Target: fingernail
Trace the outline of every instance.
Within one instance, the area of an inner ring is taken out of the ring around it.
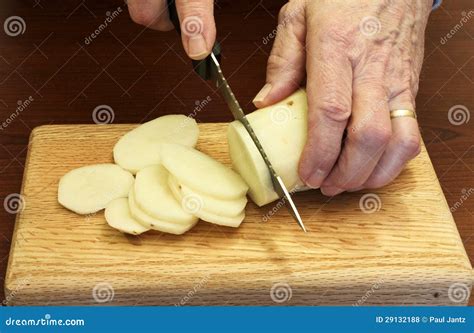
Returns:
[[[309,178],[305,180],[305,184],[310,187],[314,189],[318,189],[319,188],[326,177],[326,173],[322,170],[320,169],[316,169],[316,171],[314,171],[310,174]]]
[[[255,104],[258,108],[258,104],[262,103],[267,95],[268,95],[272,88],[272,84],[268,83],[264,85],[264,86],[259,92],[253,100],[254,106]]]
[[[208,53],[207,46],[206,42],[202,34],[198,34],[198,35],[190,37],[188,43],[188,48],[189,56],[194,59],[197,60],[203,59],[207,54]]]
[[[334,196],[343,192],[344,192],[344,190],[337,187],[331,186],[324,186],[326,187],[322,187],[321,190],[322,194],[326,196]]]

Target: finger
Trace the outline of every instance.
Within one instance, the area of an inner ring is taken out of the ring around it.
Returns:
[[[378,164],[369,178],[363,186],[365,188],[378,188],[384,186],[394,180],[400,174],[407,162],[415,157],[419,154],[421,147],[421,139],[417,121],[413,118],[409,117],[392,118],[392,123],[393,135],[387,147]],[[392,99],[389,103],[390,110],[406,109],[415,110],[413,99],[410,93],[407,92]]]
[[[335,41],[332,36],[339,34],[331,30],[319,29],[318,22],[309,17],[307,37],[307,58],[306,62],[307,72],[308,118],[308,136],[299,165],[299,176],[309,187],[318,188],[330,172],[339,155],[344,131],[351,113],[352,77],[352,68],[349,60],[345,53],[347,46],[343,43]],[[337,30],[337,26],[330,24],[328,28]]]
[[[321,187],[322,193],[329,196],[334,196],[346,190],[354,189],[362,186],[369,177],[377,164],[385,149],[391,137],[391,126],[387,98],[387,93],[383,86],[383,81],[367,81],[363,80],[354,80],[353,105],[352,118],[344,148],[336,165]]]
[[[292,3],[287,3],[280,11],[278,22],[276,38],[269,57],[267,67],[266,83],[257,95],[253,101],[256,107],[261,108],[275,103],[285,98],[298,88],[303,80],[305,73],[305,52],[304,45],[306,29],[303,6]]]
[[[181,30],[182,42],[185,50],[189,57],[196,60],[200,60],[203,59],[211,53],[216,37],[216,30],[214,18],[214,0],[176,0],[176,4],[179,18],[181,23]]]
[[[141,25],[157,30],[162,31],[168,31],[173,29],[173,25],[169,18],[166,2],[166,0],[128,0],[128,9],[131,17],[134,22]]]

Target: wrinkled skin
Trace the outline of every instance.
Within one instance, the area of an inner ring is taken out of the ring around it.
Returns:
[[[286,97],[306,82],[309,106],[308,139],[300,161],[299,170],[300,177],[308,186],[321,189],[323,194],[333,196],[343,192],[382,187],[397,177],[407,163],[420,152],[420,136],[417,121],[409,117],[390,119],[390,110],[401,109],[415,110],[415,102],[424,50],[424,34],[433,1],[428,0],[291,0],[280,10],[278,31],[268,63],[266,83],[254,100],[254,104],[260,108],[274,103]],[[181,23],[188,15],[200,18],[205,48],[196,52],[196,42],[184,35],[183,44],[191,58],[202,58],[209,54],[215,38],[215,26],[212,14],[212,0],[176,0]],[[128,0],[131,16],[139,23],[163,30],[172,28],[167,15],[165,2],[161,0]],[[145,16],[143,8],[153,7],[161,9],[161,14]]]

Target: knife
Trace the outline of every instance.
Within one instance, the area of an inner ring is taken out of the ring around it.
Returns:
[[[215,83],[218,90],[230,109],[235,120],[241,122],[249,134],[263,159],[269,171],[274,190],[285,203],[287,208],[302,230],[306,233],[306,229],[299,213],[288,191],[281,178],[275,171],[257,136],[245,115],[222,72],[219,61],[220,59],[220,45],[216,42],[210,55],[206,58],[199,61],[193,60],[193,67],[199,76],[206,80],[210,80]],[[170,19],[178,32],[181,33],[180,24],[175,4],[175,0],[168,0],[168,7]]]

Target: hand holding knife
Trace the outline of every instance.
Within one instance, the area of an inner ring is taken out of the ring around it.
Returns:
[[[219,63],[220,57],[220,45],[216,42],[210,55],[204,59],[199,61],[195,60],[192,61],[194,69],[199,76],[205,80],[210,80],[214,82],[220,93],[226,102],[236,120],[240,121],[246,129],[256,146],[268,168],[274,189],[280,198],[285,201],[286,206],[293,217],[298,223],[302,230],[306,232],[306,228],[294,203],[280,176],[277,175],[263,148],[231,89],[223,74]],[[170,19],[178,32],[181,33],[180,24],[175,4],[175,0],[168,0],[168,7]]]

